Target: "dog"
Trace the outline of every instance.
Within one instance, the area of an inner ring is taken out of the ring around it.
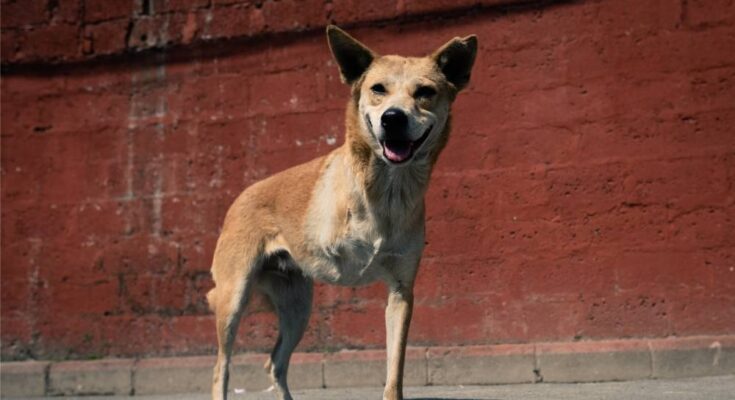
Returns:
[[[401,400],[406,345],[413,304],[413,287],[425,241],[425,195],[432,170],[450,135],[450,110],[457,93],[468,85],[477,50],[477,36],[456,37],[427,57],[380,56],[339,28],[327,26],[328,45],[339,68],[342,81],[352,88],[347,102],[345,143],[327,155],[286,170],[254,184],[242,192],[228,210],[216,247],[211,271],[215,286],[206,296],[215,315],[218,352],[213,377],[212,396],[214,400],[226,400],[231,352],[242,312],[253,292],[263,293],[277,314],[279,335],[266,367],[278,397],[283,400],[292,400],[287,384],[289,361],[307,326],[310,314],[314,280],[353,287],[383,280],[389,290],[386,310],[387,376],[383,399]]]

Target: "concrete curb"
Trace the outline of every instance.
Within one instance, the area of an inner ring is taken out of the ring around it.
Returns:
[[[429,384],[436,385],[451,385],[462,384],[466,385],[481,384],[522,383],[532,383],[537,380],[535,372],[535,346],[531,344],[518,344],[516,345],[473,346],[453,347],[437,347],[429,348],[427,353],[429,376]]]
[[[43,396],[47,391],[49,370],[50,366],[50,362],[28,361],[22,362],[0,363],[0,397],[29,396]]]
[[[735,374],[735,335],[655,339],[643,339],[550,343],[441,347],[412,347],[407,350],[405,386],[547,382],[585,382],[690,377]],[[0,363],[0,396],[5,397],[56,395],[127,394],[165,394],[209,391],[214,356],[190,357],[51,362],[28,361]],[[293,356],[289,379],[293,388],[381,386],[384,382],[385,352],[381,350],[359,350],[326,354],[316,353],[298,353]],[[233,357],[230,389],[262,390],[270,386],[269,378],[263,369],[267,354],[246,354]]]
[[[57,396],[62,395],[126,395],[132,393],[132,373],[134,365],[134,360],[128,359],[108,359],[96,361],[70,361],[51,364],[46,381],[46,394]]]

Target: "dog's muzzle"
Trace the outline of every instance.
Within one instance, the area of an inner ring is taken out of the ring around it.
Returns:
[[[384,112],[381,118],[381,125],[385,133],[385,139],[380,141],[384,157],[392,163],[397,164],[406,162],[412,158],[416,150],[418,150],[427,138],[433,127],[431,125],[418,140],[410,140],[408,133],[408,116],[401,110],[394,108],[390,108]]]

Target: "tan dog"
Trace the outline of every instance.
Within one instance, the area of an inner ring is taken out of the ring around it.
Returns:
[[[352,89],[346,112],[346,143],[329,154],[277,174],[246,189],[229,209],[215,250],[212,273],[216,286],[208,295],[209,304],[215,313],[219,351],[214,373],[212,395],[215,400],[226,399],[229,365],[233,343],[243,310],[253,290],[263,292],[273,305],[279,319],[279,337],[266,365],[280,399],[292,399],[286,383],[290,356],[304,333],[310,314],[314,279],[334,284],[354,286],[382,280],[389,289],[386,312],[387,376],[383,399],[401,399],[405,351],[413,301],[413,286],[424,244],[424,197],[432,169],[449,136],[450,107],[458,91],[468,83],[477,48],[476,37],[455,38],[426,58],[379,56],[337,27],[331,25],[327,30],[329,46],[339,66],[342,78]]]

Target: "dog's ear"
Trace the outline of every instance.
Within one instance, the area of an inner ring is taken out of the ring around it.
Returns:
[[[474,63],[477,51],[477,38],[474,34],[463,38],[455,37],[437,50],[431,56],[435,61],[447,80],[455,86],[459,90],[463,89],[469,82],[472,68]]]
[[[346,84],[351,84],[361,77],[371,64],[375,57],[374,53],[364,45],[339,28],[330,24],[327,28],[327,36],[330,49],[339,67],[342,79]]]

